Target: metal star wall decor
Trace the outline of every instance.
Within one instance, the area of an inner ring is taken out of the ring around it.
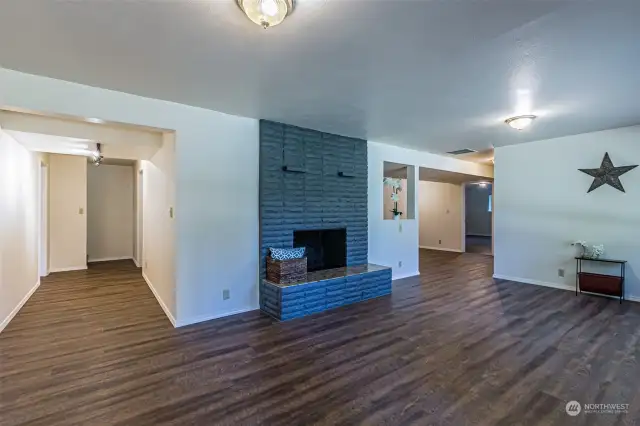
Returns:
[[[623,174],[639,166],[638,165],[614,167],[608,153],[605,154],[599,169],[580,169],[578,170],[595,178],[587,193],[589,193],[603,185],[607,184],[622,192],[625,192],[624,188],[619,178]]]

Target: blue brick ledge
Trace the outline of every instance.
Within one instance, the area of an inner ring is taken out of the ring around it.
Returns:
[[[391,294],[392,285],[391,268],[365,273],[357,275],[286,287],[271,283],[266,280],[262,281],[260,290],[260,305],[262,311],[279,320],[284,321],[309,315],[342,306],[366,300]]]

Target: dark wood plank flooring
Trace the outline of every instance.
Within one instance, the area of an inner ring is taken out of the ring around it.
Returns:
[[[421,250],[421,277],[394,282],[394,295],[286,323],[276,323],[257,311],[174,330],[134,266],[129,261],[98,264],[85,271],[50,275],[0,336],[0,425],[237,425],[494,425],[637,425],[640,414],[640,364],[640,304],[576,295],[571,292],[490,279],[492,257]],[[631,408],[626,415],[582,414],[574,418],[564,412],[569,399],[589,403],[629,403]]]
[[[492,238],[483,236],[473,236],[467,235],[465,238],[465,251],[468,253],[475,253],[479,254],[492,255]]]

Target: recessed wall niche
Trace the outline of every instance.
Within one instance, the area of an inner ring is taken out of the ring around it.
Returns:
[[[384,220],[410,220],[415,219],[415,203],[416,199],[415,182],[415,167],[411,165],[402,164],[384,161],[383,164],[383,175],[382,179],[383,185],[383,216]]]

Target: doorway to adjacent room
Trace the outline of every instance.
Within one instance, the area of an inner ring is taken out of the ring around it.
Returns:
[[[493,185],[489,182],[474,182],[465,185],[465,251],[469,253],[474,253],[492,255],[492,237],[493,233],[492,229],[493,225],[492,221],[493,209]]]

